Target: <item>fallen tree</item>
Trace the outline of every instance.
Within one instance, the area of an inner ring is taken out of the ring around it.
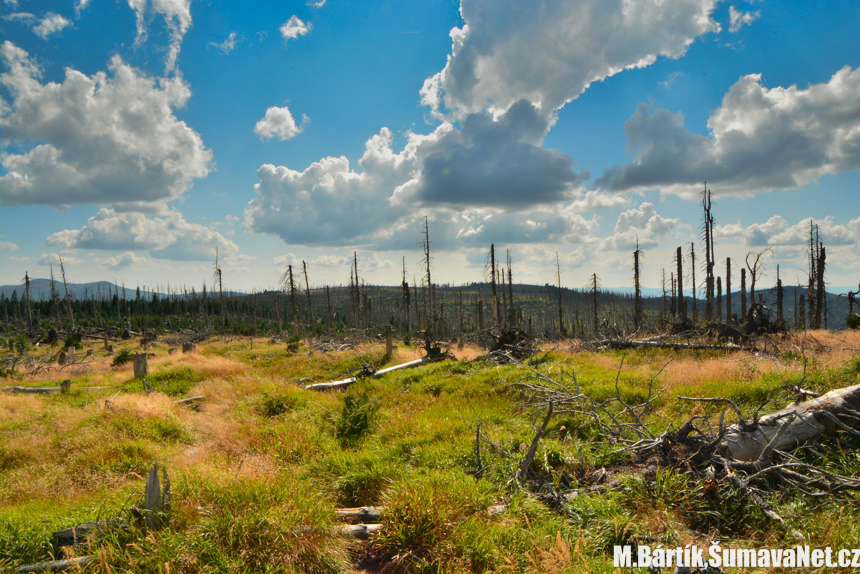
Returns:
[[[429,363],[434,359],[426,357],[381,370],[371,370],[370,372],[365,368],[361,374],[344,379],[323,383],[316,383],[304,387],[309,390],[325,390],[345,387],[352,384],[365,377],[378,378],[387,374],[401,369],[414,367]]]

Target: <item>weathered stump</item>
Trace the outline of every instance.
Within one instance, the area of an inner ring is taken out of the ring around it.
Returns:
[[[168,354],[171,355],[177,354],[176,353],[178,349],[175,347],[170,347],[168,350]]]
[[[182,351],[184,354],[187,353],[196,353],[197,349],[196,348],[196,344],[194,343],[189,342],[187,343],[183,343],[182,347]]]
[[[145,353],[140,353],[134,355],[134,378],[143,378],[149,374],[148,359],[148,355]]]
[[[392,345],[393,347],[392,334],[392,330],[390,325],[385,325],[385,338],[386,352],[386,356],[390,357],[393,352]]]
[[[72,380],[68,379],[61,382],[60,383],[61,392],[66,393],[70,391],[71,383],[71,381]]]

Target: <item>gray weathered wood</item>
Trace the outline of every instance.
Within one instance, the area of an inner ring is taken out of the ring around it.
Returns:
[[[382,509],[374,507],[359,507],[355,508],[345,508],[336,510],[337,518],[342,521],[352,524],[365,523],[377,523],[381,520],[382,514]]]
[[[161,491],[157,469],[157,465],[154,465],[147,476],[145,490],[145,509],[151,512],[160,512],[162,504]]]
[[[86,566],[92,561],[92,557],[88,556],[83,556],[64,560],[52,561],[20,566],[12,570],[14,572],[45,572],[43,571],[58,572],[68,570],[74,568],[82,568]]]
[[[205,395],[201,395],[199,396],[191,397],[184,399],[174,401],[174,404],[180,405],[184,404],[188,404],[202,399],[205,398]]]
[[[372,534],[380,530],[382,526],[379,524],[352,524],[350,525],[344,525],[341,530],[342,534],[346,536],[356,538],[362,540],[368,540]]]
[[[197,344],[193,343],[188,342],[190,343],[183,343],[182,346],[182,350],[183,354],[188,353],[197,353],[196,345]]]
[[[737,461],[756,461],[772,440],[776,438],[771,450],[789,451],[822,435],[834,433],[840,426],[834,421],[842,415],[860,411],[860,384],[829,392],[817,398],[798,404],[792,404],[784,408],[761,417],[756,428],[752,430],[742,430],[738,424],[730,426],[720,444],[721,449]],[[788,426],[781,431],[784,425]]]
[[[149,356],[145,353],[134,354],[134,378],[143,378],[149,374],[148,357]]]
[[[377,371],[370,377],[378,378],[388,373],[401,369],[419,366],[431,362],[430,358],[424,357],[419,359],[388,368]],[[317,383],[304,387],[309,390],[323,390],[342,387],[355,383],[358,379],[355,377],[350,377],[346,379],[324,383]]]

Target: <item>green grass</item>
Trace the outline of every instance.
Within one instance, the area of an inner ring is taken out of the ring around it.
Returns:
[[[102,517],[128,516],[123,503],[140,504],[143,477],[155,462],[168,465],[174,490],[173,517],[168,528],[152,534],[137,531],[105,537],[88,551],[99,557],[92,572],[165,572],[167,563],[172,572],[347,572],[354,557],[371,551],[386,562],[390,572],[611,572],[612,545],[644,543],[678,545],[708,534],[742,545],[792,541],[737,492],[723,484],[709,487],[682,471],[659,470],[652,479],[635,474],[620,478],[619,487],[600,494],[584,490],[586,474],[607,461],[632,465],[629,455],[600,457],[615,448],[601,441],[590,417],[562,412],[552,418],[529,471],[559,489],[583,488],[570,502],[555,510],[509,481],[518,469],[543,413],[522,408],[523,390],[514,384],[528,373],[524,368],[487,362],[441,362],[361,381],[344,390],[322,393],[304,390],[305,379],[328,380],[366,363],[382,366],[384,353],[378,346],[359,353],[286,352],[286,345],[243,341],[201,343],[199,357],[157,364],[146,380],[158,394],[146,398],[141,380],[128,380],[128,372],[82,374],[73,379],[72,393],[44,397],[0,396],[0,566],[44,560],[51,531]],[[750,415],[768,395],[774,397],[763,414],[793,401],[782,378],[752,359],[738,374],[693,382],[675,382],[644,417],[658,433],[698,412],[715,420],[725,405],[679,402],[676,395],[730,398]],[[677,352],[647,350],[627,353],[550,353],[539,368],[557,379],[560,368],[576,372],[581,390],[617,413],[615,378],[623,401],[636,404],[647,398],[649,378]],[[815,545],[851,546],[859,534],[860,512],[854,505],[825,505],[815,510],[797,492],[769,497],[773,508]],[[386,509],[382,533],[367,546],[339,536],[333,508],[382,504]],[[860,358],[841,366],[810,361],[804,387],[822,391],[860,381]],[[841,445],[821,459],[809,451],[798,456],[849,477],[860,475],[860,444],[840,437]],[[482,443],[484,479],[477,480],[463,471],[476,468],[474,425],[481,419],[483,432],[503,448],[505,455]],[[207,396],[196,411],[172,404],[170,397],[186,396],[198,385]],[[74,386],[106,385],[103,396],[76,391]],[[717,353],[684,353],[685,358],[721,360]],[[490,516],[487,509],[498,504],[505,509]],[[114,398],[114,407],[105,408],[105,398]]]

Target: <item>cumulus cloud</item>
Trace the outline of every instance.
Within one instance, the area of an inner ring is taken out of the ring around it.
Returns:
[[[519,100],[527,99],[547,115],[580,95],[591,84],[629,68],[640,68],[652,64],[658,56],[681,57],[697,36],[719,28],[710,16],[717,0],[664,0],[660,2],[632,2],[625,0],[579,0],[568,2],[550,0],[505,3],[503,8],[493,0],[461,0],[461,13],[465,25],[451,30],[452,50],[444,69],[426,81],[421,91],[423,103],[439,115],[445,110],[467,113],[485,109],[502,112]]]
[[[416,175],[396,190],[391,200],[394,204],[416,201],[424,205],[467,205],[524,206],[554,202],[569,198],[576,186],[589,177],[588,173],[578,174],[574,171],[574,160],[568,155],[557,150],[541,148],[543,137],[550,127],[549,121],[526,100],[519,100],[496,119],[485,113],[470,113],[463,121],[460,131],[445,123],[429,137],[424,138],[415,146]]]
[[[662,238],[668,233],[682,229],[690,229],[689,225],[681,223],[680,219],[666,218],[658,214],[652,203],[644,202],[637,208],[631,208],[621,213],[618,218],[613,235],[606,238],[601,242],[600,249],[605,250],[634,250],[638,238],[640,248],[652,248],[658,246]]]
[[[16,251],[19,247],[17,244],[10,242],[0,242],[0,251],[8,251],[12,252]]]
[[[327,0],[308,0],[307,5],[308,6],[314,8],[320,8],[324,6],[326,4]]]
[[[634,114],[625,124],[629,149],[638,149],[635,161],[607,171],[597,182],[598,186],[617,191],[658,188],[665,192],[693,198],[704,180],[713,186],[714,194],[753,195],[757,192],[798,187],[814,181],[826,174],[836,174],[860,167],[860,71],[845,66],[826,83],[811,85],[806,89],[777,87],[769,89],[762,86],[760,73],[743,76],[724,97],[721,105],[708,119],[709,136],[696,135],[684,129],[684,115],[640,104]]]
[[[301,36],[306,35],[312,28],[311,22],[305,23],[296,16],[294,14],[289,20],[282,25],[279,29],[285,41],[292,39],[296,39]]]
[[[45,39],[50,35],[58,32],[71,24],[69,20],[58,14],[54,13],[48,13],[44,18],[40,20],[38,25],[33,28],[34,33]]]
[[[211,169],[212,153],[204,147],[199,135],[173,114],[173,109],[184,106],[191,94],[188,86],[180,77],[153,79],[126,64],[116,55],[110,62],[110,75],[100,71],[91,77],[67,67],[63,83],[40,83],[40,71],[24,51],[7,41],[0,48],[7,71],[0,75],[0,82],[11,92],[13,100],[0,114],[0,141],[22,145],[31,142],[35,145],[25,152],[3,154],[0,159],[7,173],[0,177],[0,205],[38,204],[51,205],[59,209],[78,204],[144,205],[164,203],[179,197],[192,185],[193,179],[205,177]]]
[[[61,256],[54,252],[46,253],[44,251],[36,263],[46,266],[53,265],[58,265],[62,262],[63,265],[78,264],[85,262],[83,260],[70,256]]]
[[[730,26],[729,31],[733,33],[737,32],[745,25],[749,25],[760,17],[760,11],[750,12],[739,11],[734,6],[730,6]]]
[[[147,17],[151,12],[162,16],[170,32],[170,45],[166,62],[166,73],[173,71],[180,51],[182,41],[192,22],[190,10],[190,0],[128,0],[128,5],[136,14],[137,35],[136,45],[145,42],[148,34]]]
[[[210,45],[214,47],[220,51],[224,54],[228,54],[235,48],[236,40],[236,32],[231,32],[226,40],[222,43],[210,42]]]
[[[848,225],[836,224],[832,215],[822,219],[806,218],[797,223],[792,225],[783,216],[775,215],[763,223],[754,223],[745,227],[738,221],[732,224],[718,225],[714,228],[715,238],[735,238],[742,239],[749,247],[784,246],[805,246],[809,240],[810,224],[818,225],[819,238],[827,246],[851,245],[860,243],[860,217],[851,221]]]
[[[398,153],[392,148],[393,134],[386,127],[366,142],[365,153],[359,161],[360,171],[354,171],[346,157],[322,159],[301,172],[283,166],[263,165],[258,172],[260,182],[255,187],[258,196],[246,208],[245,230],[272,234],[294,244],[335,244],[351,241],[389,244],[404,229],[414,230],[406,223],[417,208],[439,214],[438,221],[449,221],[451,212],[464,215],[451,225],[452,237],[484,240],[491,229],[516,234],[522,241],[536,241],[538,237],[562,236],[581,223],[575,209],[541,208],[568,199],[583,200],[575,208],[607,202],[601,193],[582,197],[581,180],[588,176],[574,172],[572,159],[564,153],[539,147],[549,123],[530,103],[522,101],[495,119],[484,113],[471,114],[463,122],[460,131],[445,123],[427,136],[408,133],[405,148]],[[527,224],[532,209],[536,225]]]
[[[269,107],[266,112],[265,117],[257,122],[253,131],[263,140],[267,140],[276,136],[281,142],[294,137],[303,131],[302,127],[297,125],[288,107],[283,107]],[[305,115],[303,123],[307,123],[308,119]]]
[[[303,261],[310,267],[317,266],[331,268],[342,268],[346,269],[351,267],[353,259],[351,254],[349,255],[321,255],[314,258]],[[377,253],[373,252],[367,253],[357,252],[359,267],[359,271],[371,271],[391,268],[393,264],[390,260],[384,259]],[[272,265],[281,268],[291,265],[295,268],[297,267],[301,268],[303,260],[294,254],[289,252],[288,254],[275,257],[272,262]]]
[[[220,256],[228,260],[247,259],[236,244],[219,233],[204,225],[187,222],[179,212],[172,211],[163,217],[148,217],[143,214],[130,212],[120,213],[112,209],[102,208],[95,216],[90,217],[83,228],[57,232],[47,238],[47,245],[68,249],[84,249],[141,251],[148,250],[154,258],[184,261],[195,261],[212,260],[217,247]]]
[[[107,269],[121,269],[136,265],[147,263],[149,260],[144,257],[140,257],[133,252],[129,251],[117,256],[104,259],[101,263],[101,267]]]

